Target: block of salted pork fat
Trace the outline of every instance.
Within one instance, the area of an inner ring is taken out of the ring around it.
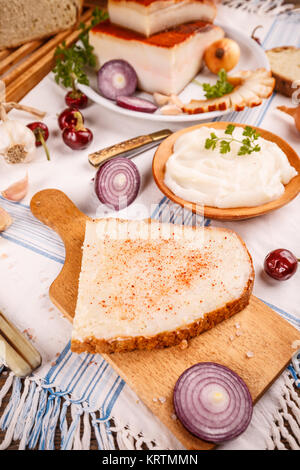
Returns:
[[[213,22],[216,16],[216,8],[214,0],[108,0],[108,11],[111,22],[115,24],[142,34],[148,37],[158,32],[189,22],[199,20]]]
[[[210,23],[199,21],[184,24],[164,32],[156,34],[148,38],[140,34],[115,25],[108,20],[94,27],[90,32],[90,43],[94,48],[94,52],[97,58],[99,67],[109,60],[122,59],[130,63],[137,73],[139,88],[150,93],[159,92],[165,94],[178,94],[189,83],[202,67],[204,51],[212,43],[224,37],[224,31],[219,27]]]

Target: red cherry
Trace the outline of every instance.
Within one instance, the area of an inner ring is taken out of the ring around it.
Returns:
[[[33,122],[27,125],[27,127],[31,129],[35,136],[36,140],[36,145],[37,147],[42,145],[42,143],[40,139],[40,133],[42,133],[42,135],[45,141],[48,139],[49,135],[49,130],[45,123],[39,122]]]
[[[86,128],[81,130],[77,130],[74,128],[65,128],[62,135],[63,135],[63,139],[66,145],[75,150],[81,150],[87,148],[90,143],[92,142],[93,138],[92,132],[88,129]]]
[[[34,133],[35,139],[35,143],[36,147],[43,146],[48,160],[50,160],[50,156],[49,153],[48,148],[45,142],[46,142],[49,136],[49,130],[47,126],[47,125],[42,122],[33,122],[27,125],[27,127]]]
[[[66,127],[63,131],[62,136],[64,141],[66,145],[75,150],[81,150],[86,148],[91,143],[93,139],[93,135],[91,131],[83,126],[83,122],[81,114],[78,110],[76,115],[75,113],[75,117],[77,117],[77,122],[76,126],[70,127]]]
[[[264,269],[267,274],[273,278],[280,281],[288,280],[290,278],[296,273],[298,266],[298,260],[293,253],[288,250],[284,249],[276,249],[268,254],[265,259],[264,264]]]
[[[59,126],[61,130],[65,129],[67,127],[74,127],[77,125],[78,121],[78,112],[81,117],[82,122],[84,122],[84,118],[78,109],[74,108],[68,108],[61,112],[61,113],[58,118],[58,120]]]
[[[88,103],[88,98],[85,94],[78,90],[75,91],[73,90],[67,93],[65,97],[65,101],[67,105],[71,108],[83,109],[87,107]]]

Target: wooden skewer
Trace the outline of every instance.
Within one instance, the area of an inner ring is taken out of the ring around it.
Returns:
[[[9,69],[10,66],[16,63],[20,60],[25,57],[33,51],[37,49],[42,43],[42,41],[33,41],[26,44],[25,44],[17,49],[0,62],[0,74],[4,73],[5,71]]]

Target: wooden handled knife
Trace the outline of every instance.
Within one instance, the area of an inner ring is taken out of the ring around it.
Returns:
[[[172,134],[172,131],[166,129],[147,135],[139,136],[103,149],[93,153],[89,155],[89,161],[93,166],[97,167],[114,157],[123,157],[132,158],[137,155],[158,145],[167,137]]]

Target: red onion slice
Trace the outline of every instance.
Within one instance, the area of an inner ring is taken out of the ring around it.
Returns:
[[[102,203],[116,210],[122,209],[130,205],[136,199],[140,186],[140,174],[135,164],[130,160],[124,157],[117,157],[112,159],[100,166],[96,174],[95,181],[95,191],[98,198]]]
[[[150,101],[148,100],[133,96],[119,96],[116,101],[118,106],[135,111],[149,113],[153,113],[158,109],[156,105]]]
[[[178,418],[186,429],[200,439],[211,442],[218,443],[230,440],[241,434],[249,425],[252,415],[253,408],[251,395],[244,381],[234,372],[228,368],[222,365],[210,362],[204,362],[195,365],[185,371],[179,378],[175,385],[173,399],[175,411]]]
[[[127,96],[132,95],[135,91],[137,87],[137,76],[135,71],[131,65],[124,60],[110,60],[103,65],[98,72],[98,87],[101,94],[105,97],[109,99],[114,100],[120,95]]]

